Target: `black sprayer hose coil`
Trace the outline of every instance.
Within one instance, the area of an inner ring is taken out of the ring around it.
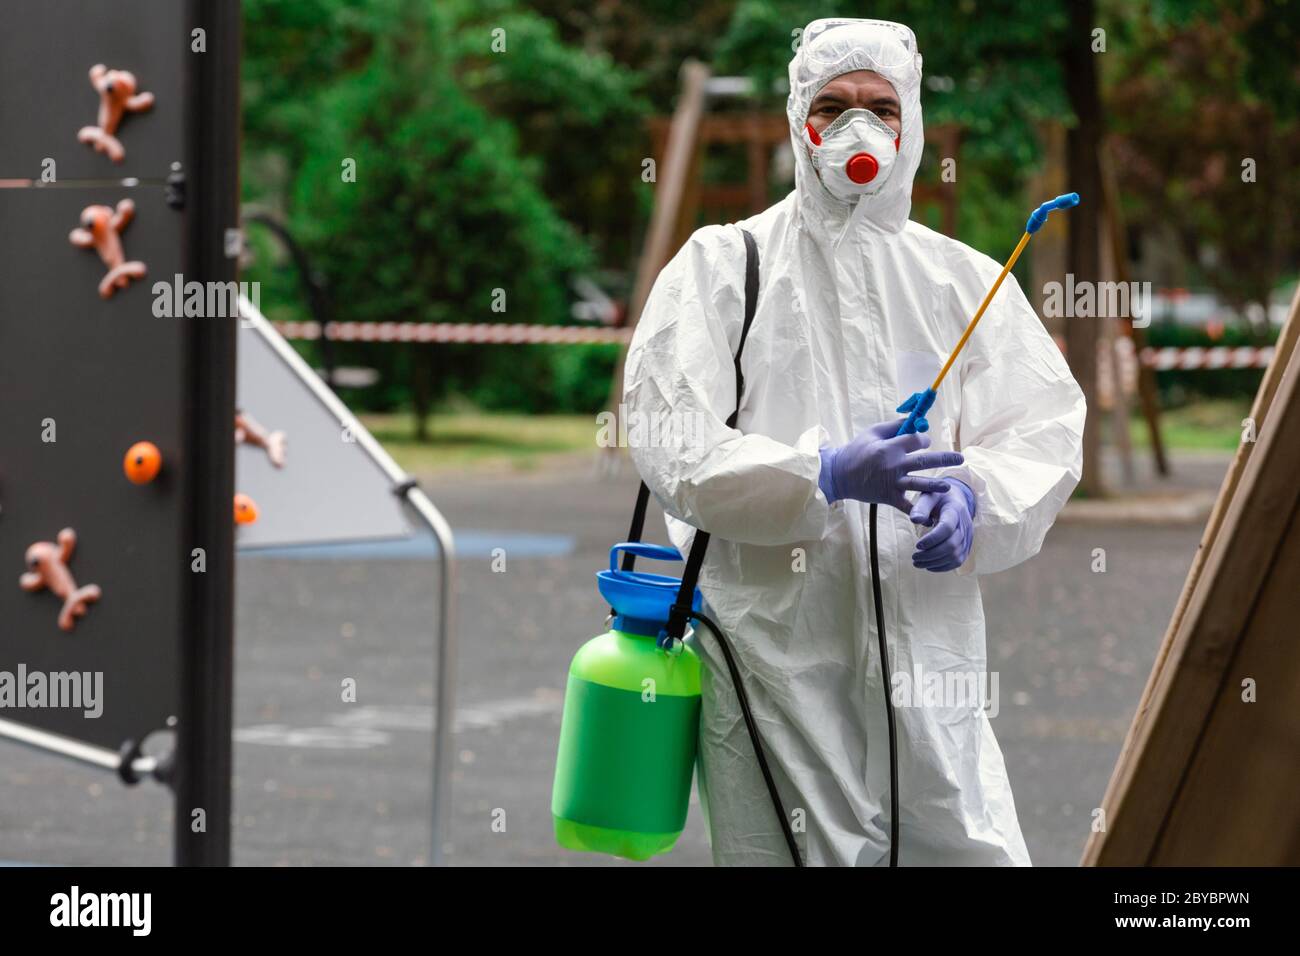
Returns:
[[[890,847],[889,866],[894,867],[898,866],[899,822],[897,739],[895,717],[891,695],[892,691],[890,670],[879,569],[877,542],[877,504],[871,503],[869,512],[870,520],[869,549],[874,607],[882,675],[882,686],[886,709],[889,741],[890,783]]]
[[[896,720],[891,697],[891,679],[879,569],[877,538],[877,505],[873,503],[870,507],[870,561],[874,607],[889,739],[890,785],[890,845],[889,866],[898,866],[899,831],[898,773]],[[689,616],[705,625],[714,636],[721,650],[735,690],[751,742],[774,809],[795,866],[804,866],[786,813],[765,755],[746,692],[729,644],[722,630],[711,618],[699,611],[691,610]]]
[[[784,838],[795,867],[804,866],[789,820],[784,808],[764,752],[758,731],[744,686],[727,639],[718,625],[701,611],[690,610],[689,616],[705,625],[713,634],[721,650],[734,687],[753,748]]]

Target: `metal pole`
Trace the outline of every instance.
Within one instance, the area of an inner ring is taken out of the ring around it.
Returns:
[[[436,654],[436,691],[432,783],[432,833],[431,866],[443,866],[450,807],[450,785],[454,712],[454,676],[456,668],[456,642],[453,636],[454,606],[454,541],[450,527],[422,490],[412,486],[405,497],[407,501],[426,523],[438,544],[440,555],[439,617],[438,628],[440,636]]]
[[[0,720],[0,737],[45,753],[51,753],[84,764],[115,772],[121,772],[123,758],[120,753],[60,735],[7,720]],[[158,759],[151,756],[140,756],[131,760],[131,769],[136,776],[143,777],[153,776],[159,765]]]
[[[185,603],[185,628],[181,635],[181,664],[174,786],[175,794],[174,858],[177,865],[224,866],[230,863],[233,660],[233,572],[234,536],[231,503],[234,492],[233,416],[235,404],[236,316],[207,316],[189,320],[189,473],[186,477],[192,510],[186,537],[187,547],[202,547],[206,555],[206,571],[190,574]],[[238,168],[240,9],[239,0],[189,0],[189,23],[206,31],[207,51],[190,57],[186,107],[188,132],[184,168],[188,185],[184,212],[188,226],[186,267],[197,282],[232,282],[236,276],[236,260],[226,255],[225,232],[238,226]]]

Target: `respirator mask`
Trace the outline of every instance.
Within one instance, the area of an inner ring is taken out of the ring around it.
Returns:
[[[884,121],[867,109],[856,108],[845,111],[819,134],[807,123],[804,132],[812,164],[825,189],[835,198],[847,202],[852,202],[863,196],[878,193],[885,185],[896,164],[900,138]]]

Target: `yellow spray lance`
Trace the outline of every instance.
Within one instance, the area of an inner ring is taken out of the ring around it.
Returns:
[[[1047,220],[1051,212],[1076,206],[1080,201],[1079,193],[1071,193],[1061,195],[1042,204],[1030,215],[1023,235],[932,384],[927,390],[914,393],[901,405],[897,408],[897,412],[908,412],[908,417],[896,435],[928,431],[928,423],[924,417],[935,401],[937,390],[969,339],[978,323],[1006,277],[1027,245],[1032,235],[1038,231]]]

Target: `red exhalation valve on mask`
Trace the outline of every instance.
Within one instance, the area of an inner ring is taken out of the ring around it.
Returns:
[[[860,152],[849,158],[845,166],[846,174],[851,181],[860,185],[864,185],[872,181],[876,176],[879,170],[879,165],[876,159],[870,153]]]

